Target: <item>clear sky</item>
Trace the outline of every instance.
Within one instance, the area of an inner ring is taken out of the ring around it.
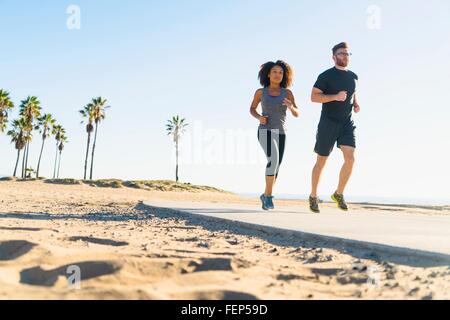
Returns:
[[[317,74],[332,66],[331,47],[340,41],[349,41],[353,55],[350,69],[359,75],[359,99],[363,111],[355,116],[358,144],[356,170],[347,190],[348,195],[393,197],[450,199],[450,148],[448,91],[450,68],[450,2],[446,0],[418,1],[360,1],[241,0],[217,1],[202,0],[154,1],[83,0],[77,1],[24,1],[0,0],[0,34],[2,41],[0,56],[0,87],[10,91],[16,105],[29,94],[38,96],[45,112],[51,112],[67,130],[70,142],[63,154],[61,174],[68,177],[82,178],[86,136],[78,111],[94,96],[106,97],[113,108],[107,110],[107,120],[100,126],[94,178],[151,179],[174,179],[173,143],[165,132],[165,121],[177,113],[192,124],[184,139],[180,176],[184,182],[212,185],[234,191],[257,193],[263,191],[264,159],[256,139],[257,121],[249,115],[250,102],[258,86],[257,75],[260,65],[269,60],[284,59],[295,69],[293,90],[302,113],[300,119],[288,118],[287,150],[276,193],[309,194],[310,173],[315,160],[313,149],[321,106],[308,101]],[[336,151],[331,157],[320,186],[320,195],[335,191],[342,156]],[[0,174],[12,174],[16,153],[6,135],[0,135]],[[68,5],[77,5],[81,11],[81,29],[68,29]],[[51,176],[54,152],[53,140],[47,146],[40,174]],[[41,139],[35,137],[31,149],[31,164],[35,168]]]

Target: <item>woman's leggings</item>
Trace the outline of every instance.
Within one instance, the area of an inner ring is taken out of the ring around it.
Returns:
[[[268,161],[266,169],[266,176],[273,177],[274,175],[277,179],[279,173],[279,169],[283,159],[285,149],[286,135],[278,132],[280,130],[258,129],[258,138],[259,142],[263,149],[266,155]]]

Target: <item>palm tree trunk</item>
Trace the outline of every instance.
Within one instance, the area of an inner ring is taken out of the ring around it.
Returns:
[[[61,160],[61,153],[62,153],[60,150],[59,155],[58,167],[57,174],[57,178],[59,179],[60,168]]]
[[[93,170],[94,158],[96,143],[98,128],[98,123],[96,123],[95,132],[95,134],[93,144],[91,159],[90,177],[90,180],[94,179],[93,178]]]
[[[16,177],[17,170],[20,157],[20,153],[21,151],[22,150],[18,149],[17,158],[14,171],[13,176]]]
[[[26,143],[24,148],[24,152],[22,162],[22,171],[21,178],[24,179],[25,177],[25,160],[27,147],[27,143]]]
[[[53,179],[57,178],[56,177],[56,168],[57,164],[58,152],[58,144],[56,144],[56,153],[54,167]]]
[[[39,174],[41,159],[44,147],[45,139],[45,137],[43,137],[42,144],[40,152],[40,154],[37,166],[36,177],[39,178]]]
[[[178,158],[179,156],[178,141],[176,141],[176,181],[178,184],[179,178],[178,174],[179,170],[179,165]]]
[[[86,153],[84,169],[84,180],[86,180],[87,170],[88,163],[88,159],[90,144],[91,134],[89,131],[88,133],[87,148]]]
[[[25,180],[27,177],[28,161],[29,153],[29,146],[30,142],[27,142],[27,150],[26,155],[25,170]]]

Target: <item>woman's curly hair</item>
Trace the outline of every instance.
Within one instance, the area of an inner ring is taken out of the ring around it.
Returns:
[[[293,81],[293,71],[289,64],[281,60],[277,60],[279,61],[273,62],[271,61],[266,63],[261,66],[258,77],[260,82],[263,87],[267,87],[271,84],[270,83],[269,75],[272,69],[276,66],[280,66],[283,70],[284,72],[283,79],[280,85],[284,88],[287,88],[291,86]]]

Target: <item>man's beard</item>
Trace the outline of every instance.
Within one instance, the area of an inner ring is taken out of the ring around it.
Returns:
[[[336,62],[338,66],[342,67],[346,67],[348,66],[348,62],[343,60],[337,59],[337,62]]]

